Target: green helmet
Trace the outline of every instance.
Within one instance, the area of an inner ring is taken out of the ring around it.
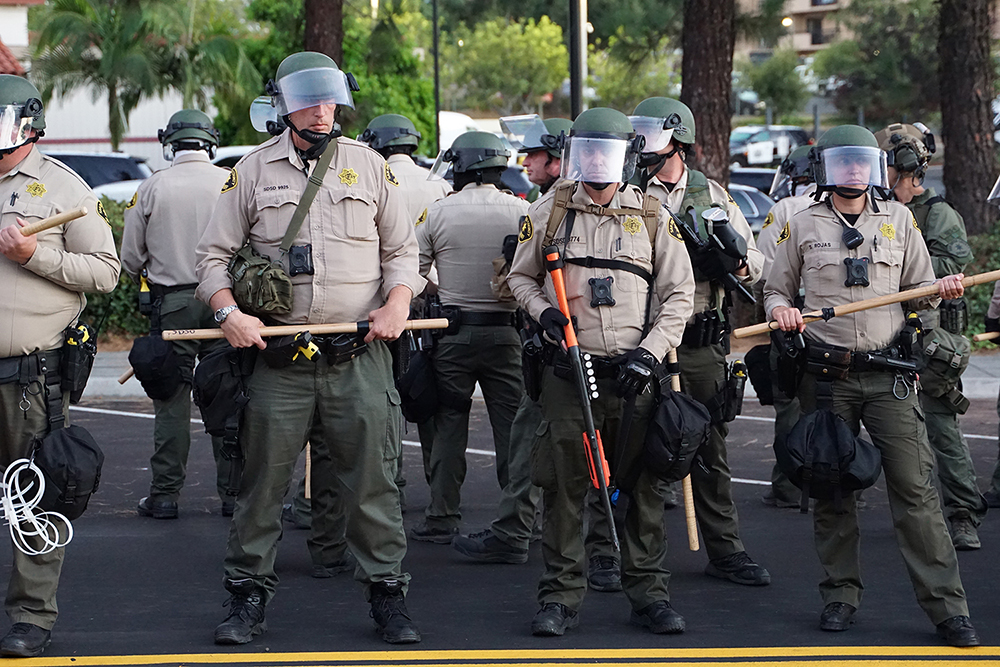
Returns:
[[[809,160],[815,181],[820,190],[832,190],[845,192],[852,194],[873,187],[884,189],[888,187],[885,152],[880,149],[874,135],[864,127],[853,125],[841,125],[828,130],[809,151]]]
[[[640,102],[634,110],[632,117],[634,123],[636,118],[664,119],[662,130],[672,130],[672,138],[676,139],[678,142],[691,145],[695,143],[695,122],[693,114],[689,107],[678,100],[664,97],[653,97]],[[636,131],[641,131],[637,126]]]
[[[643,137],[637,137],[629,119],[619,111],[608,108],[592,108],[581,113],[574,122],[563,147],[561,167],[561,178],[595,184],[606,184],[618,182],[627,182],[633,173],[644,142]]]
[[[931,155],[935,150],[934,136],[925,126],[919,123],[913,125],[898,123],[894,123],[879,131],[875,136],[880,148],[887,152],[889,165],[894,167],[900,172],[912,173],[918,176],[923,176],[930,161]]]
[[[452,163],[453,173],[458,174],[470,171],[497,167],[506,169],[510,153],[500,138],[494,134],[488,132],[470,131],[462,134],[454,140],[450,148],[444,151],[439,159],[441,163]]]
[[[331,104],[344,105],[354,108],[352,92],[359,90],[358,84],[352,75],[341,71],[335,62],[327,55],[315,52],[299,52],[286,57],[279,65],[274,79],[267,84],[266,92],[273,97],[279,116],[285,116],[296,111],[314,106]]]
[[[536,113],[516,116],[500,117],[499,122],[504,136],[518,152],[528,154],[537,152],[546,151],[553,157],[557,158],[561,157],[561,150],[560,137],[569,133],[573,123],[567,119],[556,118],[543,121]]]
[[[0,75],[0,150],[8,151],[21,146],[33,140],[30,136],[32,128],[41,136],[45,128],[45,119],[41,96],[36,87],[24,78],[12,75]]]
[[[546,119],[544,123],[547,133],[540,138],[543,145],[533,149],[527,149],[522,152],[530,153],[539,150],[546,150],[550,156],[557,158],[561,158],[561,149],[559,145],[561,135],[569,135],[573,124],[569,119],[561,118]]]
[[[158,138],[161,144],[165,145],[186,140],[193,142],[203,142],[215,146],[219,145],[219,132],[214,126],[209,116],[200,110],[192,109],[184,109],[174,113],[170,118],[165,128],[158,131]]]
[[[418,146],[421,133],[417,131],[412,121],[404,116],[396,114],[385,114],[372,119],[362,134],[358,136],[358,140],[368,144],[372,148],[378,151],[391,146],[411,146],[415,148]]]

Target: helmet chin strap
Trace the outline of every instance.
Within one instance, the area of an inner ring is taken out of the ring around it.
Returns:
[[[840,186],[835,186],[832,190],[833,192],[846,199],[856,199],[862,197],[867,194],[868,190],[867,187],[863,189]]]
[[[611,183],[603,183],[587,182],[583,182],[588,186],[593,189],[599,191],[603,191],[613,184]]]
[[[330,141],[342,135],[341,127],[338,123],[334,123],[332,131],[327,134],[318,133],[310,130],[301,130],[296,127],[291,120],[289,115],[285,115],[282,119],[288,127],[299,137],[311,145],[307,150],[303,151],[303,155],[310,160],[318,158],[325,150]]]
[[[650,180],[660,171],[667,161],[677,150],[676,146],[671,152],[663,154],[647,153],[641,154],[638,166],[640,169],[640,179],[639,186],[642,191],[646,192]]]
[[[13,147],[4,149],[0,149],[0,160],[26,145],[34,143],[39,140],[40,136],[36,134],[36,135],[30,137],[23,143]]]

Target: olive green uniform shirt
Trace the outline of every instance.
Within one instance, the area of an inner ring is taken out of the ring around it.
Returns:
[[[416,222],[421,215],[432,203],[445,197],[452,191],[452,187],[446,180],[439,178],[430,178],[430,171],[418,165],[408,156],[400,154],[395,154],[388,157],[387,162],[399,182],[399,189],[404,200],[408,218],[412,223]]]
[[[31,258],[22,266],[0,254],[0,313],[0,358],[25,355],[34,351],[60,348],[64,341],[63,331],[75,322],[87,303],[84,292],[105,293],[112,291],[118,282],[120,266],[111,229],[103,209],[91,189],[77,174],[55,159],[45,156],[33,148],[13,171],[0,177],[0,227],[18,224],[15,219],[20,218],[31,224],[58,213],[78,207],[87,207],[88,215],[37,234],[37,247]]]
[[[195,270],[195,248],[210,220],[220,195],[220,191],[230,174],[229,170],[213,165],[204,151],[195,151],[176,156],[170,167],[154,174],[140,184],[137,192],[125,209],[121,257],[124,270],[136,281],[143,268],[147,268],[149,281],[159,286],[172,286],[193,284],[198,282]]]
[[[294,303],[291,313],[274,319],[284,323],[325,323],[366,321],[370,312],[382,306],[393,288],[402,285],[419,295],[426,281],[418,274],[418,246],[394,172],[377,152],[361,143],[341,136],[326,149],[335,151],[329,170],[294,240],[294,245],[311,244],[314,275],[302,274],[291,277]],[[294,148],[290,130],[252,150],[237,163],[222,190],[217,208],[197,248],[198,298],[207,303],[215,292],[232,287],[226,268],[231,257],[248,239],[255,251],[276,260],[280,257],[280,244],[307,183],[306,171],[315,170],[316,160],[306,166]],[[288,271],[288,258],[281,258],[282,264]]]
[[[582,351],[599,356],[616,356],[641,346],[661,360],[668,350],[679,346],[685,324],[692,312],[695,284],[687,250],[667,212],[660,210],[655,239],[655,254],[641,216],[609,215],[577,211],[571,235],[567,243],[564,218],[552,241],[565,250],[564,258],[585,257],[620,260],[636,264],[655,276],[653,307],[650,313],[652,328],[644,338],[642,332],[646,306],[647,284],[642,278],[626,271],[592,268],[566,264],[564,272],[570,312],[577,318],[577,334]],[[520,233],[519,244],[508,279],[508,284],[519,304],[537,321],[546,308],[558,306],[551,280],[546,273],[542,246],[551,209],[554,203],[553,189],[530,206]],[[614,306],[591,307],[590,279],[613,276]],[[643,194],[637,187],[631,185],[616,194],[607,208],[642,208]],[[592,206],[593,202],[582,186],[578,185],[571,202]]]
[[[918,218],[923,216],[915,216],[930,254],[935,275],[939,278],[960,273],[974,258],[968,241],[964,220],[952,206],[946,202],[940,202],[929,207],[925,221],[921,224]],[[924,192],[912,199],[906,206],[912,212],[937,195],[933,188],[927,188]]]
[[[455,306],[472,311],[514,311],[518,305],[514,301],[500,302],[493,293],[489,282],[494,275],[492,260],[500,256],[504,237],[518,233],[520,218],[527,212],[528,202],[488,184],[482,185],[468,184],[460,191],[431,204],[416,226],[416,233],[420,249],[420,273],[426,277],[432,264],[437,266],[439,295],[442,304]]]
[[[765,286],[765,311],[773,320],[772,310],[779,305],[790,307],[801,282],[805,290],[805,311],[814,311],[932,284],[935,280],[931,260],[922,236],[910,211],[898,202],[878,202],[878,211],[874,210],[869,196],[865,208],[854,227],[864,236],[863,244],[850,251],[842,242],[843,229],[828,197],[795,214],[780,232],[773,264]],[[859,312],[835,317],[825,322],[809,323],[804,331],[807,338],[857,351],[875,350],[889,346],[904,324],[904,307],[917,310],[937,306],[940,299],[934,296]],[[869,259],[869,287],[845,286],[846,272],[844,259],[848,257]]]
[[[764,260],[755,243],[752,230],[738,206],[726,190],[715,181],[708,179],[708,188],[712,202],[725,203],[731,226],[747,242],[747,264],[749,276],[740,279],[748,286],[753,284],[761,278]],[[670,192],[659,179],[653,178],[649,181],[647,193],[659,199],[673,214],[679,214],[689,178],[690,169],[685,167],[685,173]],[[708,281],[700,281],[695,284],[694,307],[689,321],[693,321],[694,314],[710,310],[722,302],[723,292],[720,286],[713,305],[712,283]]]

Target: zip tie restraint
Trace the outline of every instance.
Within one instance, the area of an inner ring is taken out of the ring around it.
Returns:
[[[74,532],[71,522],[63,515],[57,512],[35,511],[43,496],[45,488],[45,480],[40,470],[31,460],[22,458],[14,461],[5,471],[2,484],[2,499],[3,519],[8,523],[13,543],[23,553],[30,556],[44,555],[65,546],[72,540]],[[34,548],[28,543],[29,538],[37,538],[42,544],[42,548]],[[65,529],[60,531],[60,522],[65,525]],[[60,539],[61,531],[65,536]]]

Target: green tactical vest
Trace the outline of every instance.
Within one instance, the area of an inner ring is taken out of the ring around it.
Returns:
[[[725,202],[716,202],[712,200],[707,177],[700,171],[689,169],[688,181],[678,214],[703,240],[707,239],[707,231],[706,224],[701,215],[704,211],[714,206],[720,206],[725,208]]]

